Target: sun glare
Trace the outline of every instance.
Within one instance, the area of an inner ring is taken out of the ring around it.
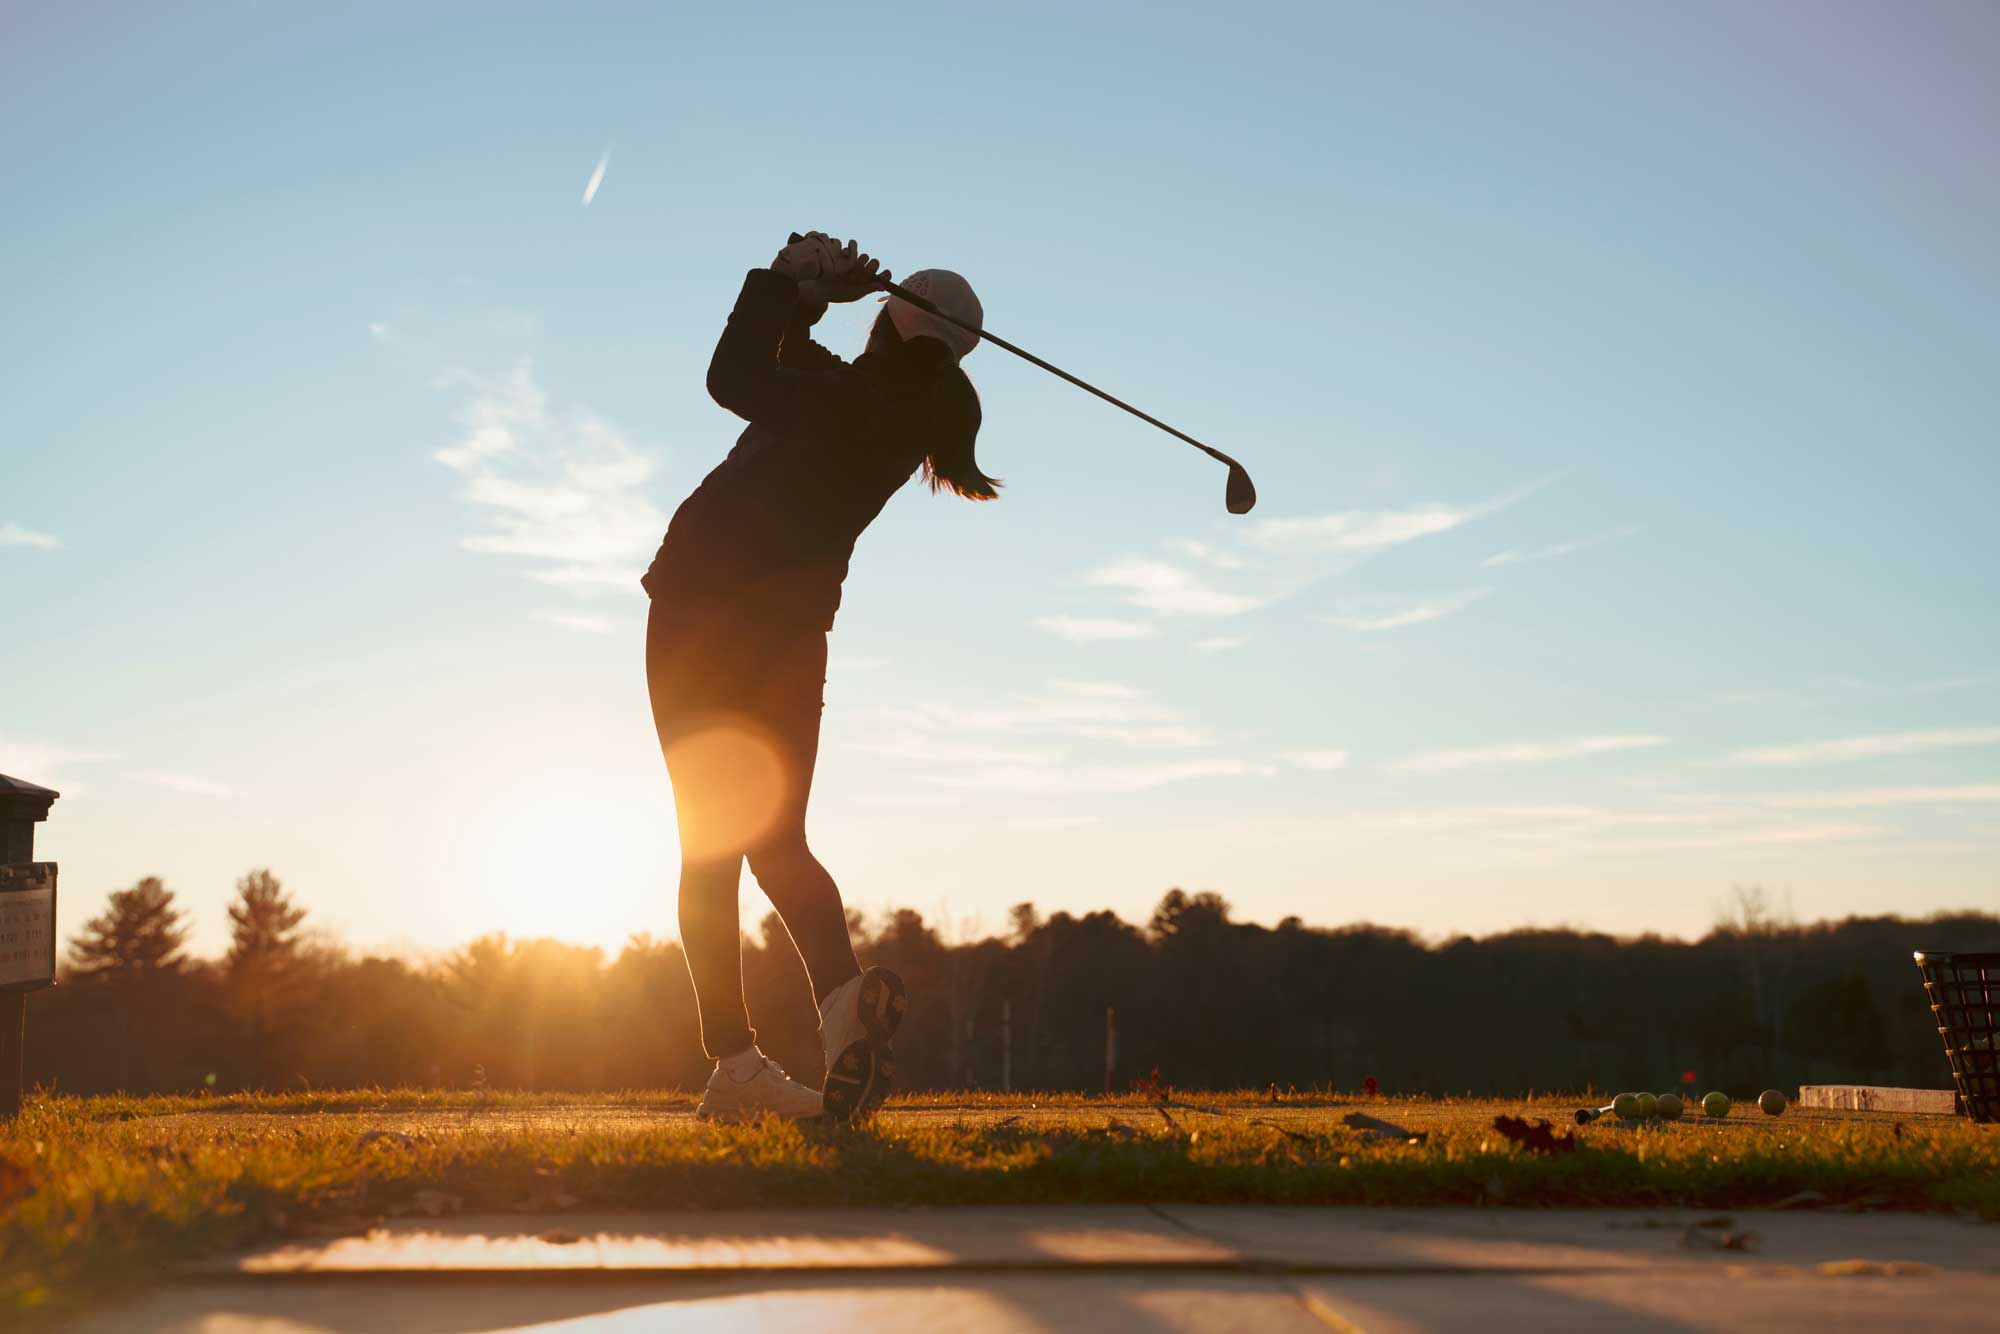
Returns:
[[[623,869],[618,834],[600,812],[579,800],[537,803],[502,824],[494,839],[486,884],[494,898],[489,908],[494,927],[515,934],[576,936],[580,919],[593,919],[601,914]]]

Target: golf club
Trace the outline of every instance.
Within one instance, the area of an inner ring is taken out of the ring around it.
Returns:
[[[1255,488],[1247,472],[1240,463],[1227,455],[986,330],[974,328],[942,311],[926,299],[885,278],[870,276],[870,283],[945,321],[997,345],[1118,407],[1193,446],[1225,465],[1228,470],[1225,495],[1227,512],[1239,515],[1248,513],[1257,501]],[[802,238],[794,232],[790,238],[794,243]]]

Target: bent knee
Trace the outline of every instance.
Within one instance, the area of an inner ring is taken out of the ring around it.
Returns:
[[[766,841],[750,851],[747,858],[750,869],[761,885],[768,886],[772,880],[786,880],[817,863],[802,831]]]

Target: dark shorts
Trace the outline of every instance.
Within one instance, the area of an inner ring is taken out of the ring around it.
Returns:
[[[768,842],[803,835],[806,805],[815,765],[824,697],[827,656],[827,634],[820,628],[786,629],[763,625],[750,632],[713,621],[693,622],[655,603],[648,617],[646,655],[648,686],[656,728],[673,784],[684,859],[710,860],[749,855]]]

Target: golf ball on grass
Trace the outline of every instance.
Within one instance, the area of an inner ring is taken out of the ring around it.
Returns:
[[[1716,1091],[1707,1094],[1702,1101],[1702,1109],[1708,1117],[1718,1119],[1725,1118],[1729,1115],[1731,1104],[1726,1094]]]
[[[1684,1110],[1682,1099],[1675,1093],[1659,1095],[1657,1102],[1657,1114],[1662,1120],[1679,1120]]]
[[[1774,1117],[1781,1115],[1786,1109],[1787,1103],[1782,1093],[1774,1089],[1768,1089],[1759,1094],[1758,1105],[1765,1114]]]
[[[1630,1092],[1617,1094],[1612,1103],[1614,1115],[1623,1120],[1637,1120],[1640,1115],[1640,1104],[1639,1095]]]
[[[1646,1120],[1654,1119],[1658,1113],[1658,1100],[1654,1094],[1647,1092],[1642,1092],[1637,1095],[1639,1119]]]

